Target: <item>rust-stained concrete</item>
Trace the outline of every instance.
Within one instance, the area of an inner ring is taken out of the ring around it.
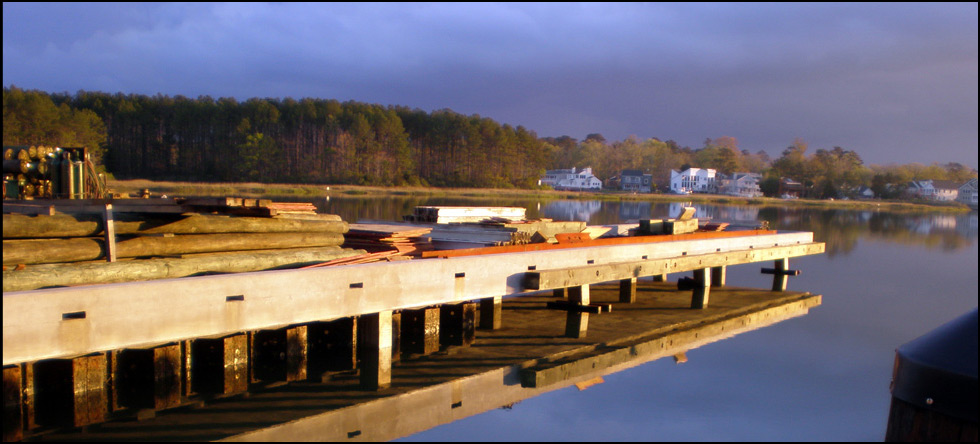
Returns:
[[[111,422],[80,431],[51,433],[34,438],[58,440],[251,440],[304,441],[389,440],[575,384],[659,358],[677,355],[691,348],[797,316],[820,304],[821,297],[805,293],[723,288],[712,289],[711,302],[706,309],[691,309],[691,291],[677,292],[675,284],[640,280],[635,304],[619,303],[619,284],[592,286],[592,303],[611,303],[613,312],[591,316],[585,338],[564,338],[566,313],[545,308],[546,302],[555,300],[551,293],[504,299],[501,328],[497,330],[477,330],[475,345],[446,350],[432,355],[403,359],[393,365],[390,387],[377,392],[359,389],[357,372],[337,373],[326,383],[299,382],[212,403],[205,406],[161,412],[148,420]]]

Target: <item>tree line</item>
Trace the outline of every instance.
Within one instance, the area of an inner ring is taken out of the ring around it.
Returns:
[[[750,172],[763,174],[769,182],[787,176],[803,183],[811,197],[832,197],[847,189],[865,186],[888,190],[884,185],[923,179],[964,180],[977,174],[962,164],[866,166],[857,153],[838,147],[819,149],[808,155],[806,141],[796,140],[774,160],[766,152],[741,149],[734,137],[709,138],[698,148],[682,146],[671,140],[628,138],[610,143],[600,134],[589,134],[582,142],[568,136],[539,138],[533,131],[476,115],[465,116],[447,109],[430,112],[410,108],[325,99],[255,98],[242,101],[226,98],[123,94],[81,91],[75,94],[27,91],[11,86],[3,89],[4,145],[34,145],[87,146],[95,159],[117,178],[233,182],[338,183],[368,185],[425,185],[446,187],[533,188],[547,169],[591,166],[601,180],[617,176],[625,169],[638,169],[651,174],[661,190],[666,188],[671,171],[690,167],[713,168],[723,173]]]

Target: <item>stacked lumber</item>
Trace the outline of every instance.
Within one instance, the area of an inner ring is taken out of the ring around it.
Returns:
[[[438,250],[469,248],[487,246],[520,245],[530,243],[532,234],[513,227],[509,227],[502,223],[453,223],[449,224],[438,224],[434,226],[429,234],[425,235]]]
[[[521,207],[473,207],[451,206],[416,206],[411,215],[407,215],[403,217],[406,222],[417,222],[443,224],[454,223],[496,221],[512,222],[525,220],[526,209]]]
[[[114,207],[109,213],[102,204],[102,214],[91,214],[90,203],[62,205],[60,201],[52,208],[76,210],[70,214],[58,212],[52,215],[3,214],[3,242],[4,292],[53,286],[117,282],[190,276],[205,273],[232,273],[304,266],[364,254],[365,250],[342,247],[349,225],[338,216],[317,214],[306,205],[291,204],[277,208],[270,202],[210,199],[141,204],[123,203],[125,211],[117,213]],[[158,211],[165,207],[179,207],[188,205],[205,208],[262,209],[303,212],[301,219],[278,213],[275,217],[236,216],[225,214],[174,213],[170,211]]]
[[[395,252],[402,255],[417,256],[423,251],[429,251],[433,249],[433,245],[426,236],[432,231],[432,227],[426,227],[396,224],[374,223],[353,223],[345,236],[344,247],[363,249],[370,253],[389,252]]]

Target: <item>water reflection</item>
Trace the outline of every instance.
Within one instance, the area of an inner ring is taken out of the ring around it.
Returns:
[[[620,202],[564,199],[544,202],[536,199],[504,198],[412,197],[393,196],[380,197],[334,197],[328,199],[322,198],[315,202],[319,211],[341,215],[346,221],[370,220],[401,221],[403,215],[410,214],[416,205],[518,206],[527,208],[527,217],[582,221],[592,224],[613,224],[635,222],[641,219],[676,218],[685,206],[696,207],[696,217],[729,223],[734,226],[755,226],[763,222],[775,229],[813,232],[815,240],[827,243],[827,255],[846,254],[853,251],[862,238],[881,240],[909,245],[918,245],[945,251],[955,251],[972,245],[977,236],[977,212],[962,214],[927,213],[923,214],[905,214],[866,210],[848,210],[695,204],[685,203]]]

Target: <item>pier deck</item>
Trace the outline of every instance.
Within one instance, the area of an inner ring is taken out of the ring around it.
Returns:
[[[565,337],[566,313],[546,308],[547,303],[557,300],[550,292],[503,299],[503,325],[497,330],[477,330],[474,344],[464,347],[453,347],[425,356],[405,357],[392,365],[390,387],[375,391],[359,388],[357,371],[337,372],[323,382],[297,382],[253,392],[246,397],[227,398],[193,408],[174,409],[142,421],[109,422],[85,429],[34,436],[38,440],[250,440],[303,441],[390,440],[506,405],[656,359],[678,355],[699,346],[807,313],[809,309],[819,305],[822,297],[806,293],[721,287],[712,289],[710,305],[702,309],[690,309],[691,291],[678,291],[676,283],[654,282],[640,279],[634,303],[620,303],[619,285],[592,285],[591,302],[612,305],[612,311],[591,317],[586,338]]]

